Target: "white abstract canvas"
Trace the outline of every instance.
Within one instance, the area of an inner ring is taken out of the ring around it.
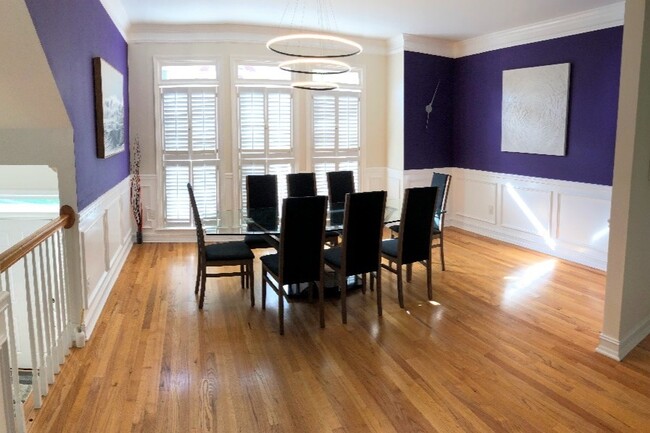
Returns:
[[[513,152],[562,156],[566,154],[566,137],[569,85],[570,63],[503,71],[502,130],[501,150],[505,152]]]

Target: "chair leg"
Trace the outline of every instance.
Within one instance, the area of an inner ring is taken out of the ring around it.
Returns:
[[[251,303],[251,307],[255,307],[255,302],[254,279],[254,275],[253,262],[251,261],[245,266],[246,272],[246,276],[245,276],[250,292]]]
[[[374,272],[370,272],[370,291],[374,291],[375,274]]]
[[[319,281],[317,289],[318,289],[319,303],[320,326],[322,328],[326,327],[325,326],[324,305],[324,277],[323,272],[321,269],[320,281]]]
[[[362,280],[362,284],[361,289],[363,294],[367,293],[366,292],[366,290],[367,278],[366,273],[365,273],[361,275]]]
[[[201,280],[201,285],[199,299],[199,309],[203,308],[205,294],[206,284],[206,278],[207,269],[206,269],[202,267]]]
[[[412,263],[407,265],[406,266],[406,281],[410,283],[412,279]]]
[[[403,292],[402,271],[402,266],[401,264],[397,264],[396,275],[397,273],[398,293],[398,299],[400,307],[400,308],[404,308]]]
[[[380,265],[376,273],[377,287],[376,293],[377,301],[378,316],[382,316],[382,293],[381,272],[381,267]]]
[[[247,282],[245,276],[245,269],[244,265],[240,265],[240,277],[241,285],[242,289],[245,289],[247,286]]]
[[[266,310],[266,292],[267,274],[265,269],[263,267],[262,272],[262,281],[261,285],[262,293],[262,310]]]
[[[427,279],[428,299],[432,300],[433,296],[432,287],[432,268],[431,257],[429,257],[429,259],[425,261],[426,265],[427,275]]]
[[[199,257],[197,257],[197,271],[196,276],[195,291],[195,295],[198,294],[200,285],[201,278],[202,264],[202,259]]]
[[[284,335],[284,299],[283,292],[284,294],[283,285],[278,282],[278,303],[279,325],[279,331],[280,335]]]
[[[339,272],[339,286],[341,293],[341,305],[342,323],[345,324],[347,323],[347,279],[343,272]]]
[[[444,253],[443,236],[441,232],[440,234],[440,246],[439,244],[440,252],[440,256],[442,267],[442,271],[446,271],[445,266]]]

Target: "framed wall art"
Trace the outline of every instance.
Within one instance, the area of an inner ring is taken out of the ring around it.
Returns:
[[[561,156],[566,155],[566,136],[568,111],[570,63],[559,64],[503,71],[502,120],[502,132],[501,151],[506,152],[513,152]]]
[[[124,88],[124,79],[122,74],[102,58],[94,57],[93,62],[96,134],[97,157],[104,159],[117,154],[125,150],[125,133],[124,98],[123,94]]]

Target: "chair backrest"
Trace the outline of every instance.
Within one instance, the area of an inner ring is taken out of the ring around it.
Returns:
[[[279,258],[279,276],[284,284],[290,284],[320,280],[323,263],[323,248],[325,232],[327,197],[321,196],[290,198],[284,199],[280,235]]]
[[[384,214],[386,198],[386,191],[374,191],[370,192],[346,194],[342,248],[342,264],[346,275],[351,275],[377,271],[381,262],[381,246],[384,223]]]
[[[188,182],[187,187],[190,199],[192,209],[192,213],[197,233],[197,241],[199,252],[200,253],[204,250],[205,246],[204,234],[203,230],[202,223],[192,187]]]
[[[278,196],[277,175],[248,175],[246,178],[246,182],[247,200],[246,205],[247,209],[262,208],[278,208]]]
[[[440,229],[443,224],[449,187],[451,180],[451,175],[434,172],[432,177],[431,184],[432,187],[437,187],[438,191],[435,202],[434,216],[433,223],[435,229]]]
[[[330,204],[335,203],[344,203],[346,194],[355,192],[354,175],[353,171],[336,171],[327,173],[328,193]]]
[[[438,188],[434,187],[424,187],[420,188],[412,188],[406,189],[403,202],[398,241],[398,253],[402,258],[402,263],[411,263],[428,259],[431,251],[432,221]]]
[[[277,228],[278,210],[278,196],[277,175],[248,175],[246,178],[246,183],[247,199],[246,203],[247,215],[255,220],[257,225],[270,229]]]
[[[287,185],[288,197],[307,197],[316,196],[316,177],[315,173],[292,173],[286,175]]]

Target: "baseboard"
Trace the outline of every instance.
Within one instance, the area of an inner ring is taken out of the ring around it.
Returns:
[[[93,298],[89,302],[86,312],[85,318],[86,334],[86,338],[90,338],[91,335],[115,283],[120,274],[133,245],[132,243],[126,243],[121,247],[120,251],[117,255],[113,265],[101,281],[99,286],[95,289]]]
[[[621,340],[616,339],[601,333],[600,338],[600,343],[596,350],[596,352],[613,359],[620,361],[624,359],[630,352],[650,334],[650,318],[647,318],[644,322],[637,327],[636,330],[631,333],[626,337]]]

